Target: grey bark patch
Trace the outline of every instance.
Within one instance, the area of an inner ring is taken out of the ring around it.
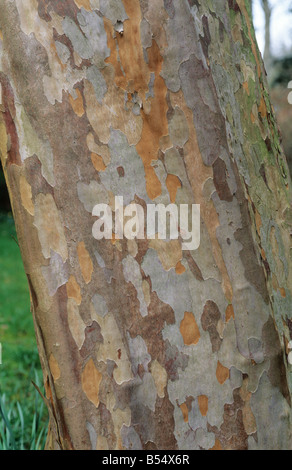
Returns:
[[[50,296],[53,296],[59,288],[67,283],[69,276],[67,263],[63,263],[62,257],[57,253],[51,250],[51,255],[50,262],[49,266],[42,267],[42,272],[47,284],[48,289]]]
[[[111,21],[114,26],[118,21],[123,22],[128,18],[127,14],[126,14],[124,6],[121,0],[100,0],[100,12],[105,16]]]
[[[263,349],[262,347],[262,343],[259,339],[255,338],[249,338],[248,343],[251,359],[253,359],[257,364],[262,363],[265,359]]]
[[[95,205],[100,204],[108,204],[108,194],[104,187],[96,181],[92,180],[89,185],[85,183],[79,181],[77,185],[78,196],[80,201],[81,201],[87,211],[91,214]]]
[[[204,66],[203,61],[198,59],[193,53],[189,59],[180,65],[179,74],[185,99],[188,106],[193,109],[194,123],[197,131],[198,141],[203,160],[206,165],[212,165],[218,157],[218,141],[224,148],[228,148],[226,135],[225,120],[221,112],[218,101],[214,84],[209,70]],[[202,86],[199,85],[201,82]]]
[[[289,425],[289,417],[291,413],[289,406],[278,388],[274,387],[271,383],[266,373],[264,373],[261,379],[257,392],[252,395],[250,402],[252,411],[256,419],[257,427],[257,434],[258,440],[257,444],[254,440],[249,440],[250,450],[291,450],[292,446],[292,432],[291,425]]]
[[[143,365],[144,371],[148,372],[148,365],[151,361],[151,357],[148,352],[146,344],[142,337],[140,335],[132,339],[128,332],[128,341],[129,347],[132,366],[133,375],[137,375],[139,365]]]
[[[86,59],[90,59],[93,55],[93,49],[91,45],[87,39],[82,33],[76,23],[69,17],[65,17],[62,24],[64,33],[70,40],[74,49],[79,54],[81,58]]]
[[[104,77],[96,66],[92,66],[87,69],[86,74],[87,79],[91,82],[94,88],[95,94],[97,99],[100,104],[102,104],[103,99],[107,91],[107,86]]]
[[[94,308],[96,312],[99,316],[104,317],[108,313],[108,309],[107,304],[105,300],[101,295],[97,294],[95,294],[92,299],[92,301]]]
[[[96,450],[97,444],[97,433],[94,428],[92,424],[90,422],[86,422],[86,427],[88,431],[90,438],[91,446],[92,450]]]
[[[111,160],[105,171],[100,174],[101,181],[106,188],[110,189],[115,194],[123,197],[125,206],[129,204],[134,200],[135,194],[146,202],[150,202],[146,192],[145,173],[144,167],[142,161],[137,152],[134,146],[129,146],[126,136],[119,130],[111,130],[111,135],[108,146],[109,145]],[[122,166],[124,170],[124,177],[122,178],[118,175],[117,168]]]
[[[174,112],[169,123],[169,133],[172,140],[174,146],[177,146],[183,148],[185,144],[189,138],[189,131],[187,122],[183,111],[179,108],[175,106]]]
[[[124,425],[123,426],[121,432],[122,442],[124,447],[129,450],[143,450],[143,449],[140,438],[136,431],[135,431],[134,427],[128,427]]]
[[[64,44],[58,41],[55,41],[55,45],[57,50],[58,55],[62,63],[65,64],[67,63],[71,55],[71,53],[67,46]]]

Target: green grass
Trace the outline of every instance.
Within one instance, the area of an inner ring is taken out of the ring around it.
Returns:
[[[34,444],[38,446],[43,445],[43,439],[38,443],[37,432],[42,432],[41,438],[45,433],[44,428],[47,421],[47,412],[43,407],[41,396],[36,400],[37,393],[31,381],[40,382],[41,372],[32,317],[30,311],[30,302],[27,281],[24,271],[19,249],[16,240],[16,234],[12,215],[0,215],[0,340],[2,352],[2,364],[0,364],[0,449],[8,445],[12,448],[23,449],[30,449]]]

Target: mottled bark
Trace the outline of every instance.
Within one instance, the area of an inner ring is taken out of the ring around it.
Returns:
[[[2,100],[0,122],[0,149],[13,207],[20,246],[30,288],[34,320],[50,415],[47,449],[291,449],[291,367],[288,363],[289,342],[292,337],[291,183],[267,89],[263,68],[252,25],[248,0],[178,0],[1,0],[0,19],[1,38],[0,45]],[[168,241],[115,239],[96,241],[92,235],[92,209],[96,203],[113,204],[114,196],[123,196],[125,205],[135,201],[143,206],[148,203],[201,204],[201,244],[197,251],[183,251],[180,239]]]

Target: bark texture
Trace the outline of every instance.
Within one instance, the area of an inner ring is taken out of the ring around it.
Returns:
[[[250,2],[243,0],[25,0],[0,0],[0,77],[2,93],[0,124],[0,149],[13,207],[21,250],[30,288],[36,332],[50,414],[47,449],[291,449],[291,367],[288,363],[289,342],[292,337],[291,183],[276,124],[251,21]],[[95,240],[92,235],[92,207],[99,202],[112,204],[115,196],[123,196],[125,203],[201,204],[201,244],[197,251],[183,252],[180,241],[134,240]]]

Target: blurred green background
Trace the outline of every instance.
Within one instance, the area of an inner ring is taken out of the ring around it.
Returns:
[[[0,376],[0,449],[34,449],[43,448],[47,423],[47,413],[41,397],[33,385],[32,380],[42,389],[41,369],[37,349],[33,322],[30,310],[30,301],[27,281],[18,245],[14,222],[11,211],[3,173],[1,167],[0,178],[0,316],[0,333],[1,353]]]

